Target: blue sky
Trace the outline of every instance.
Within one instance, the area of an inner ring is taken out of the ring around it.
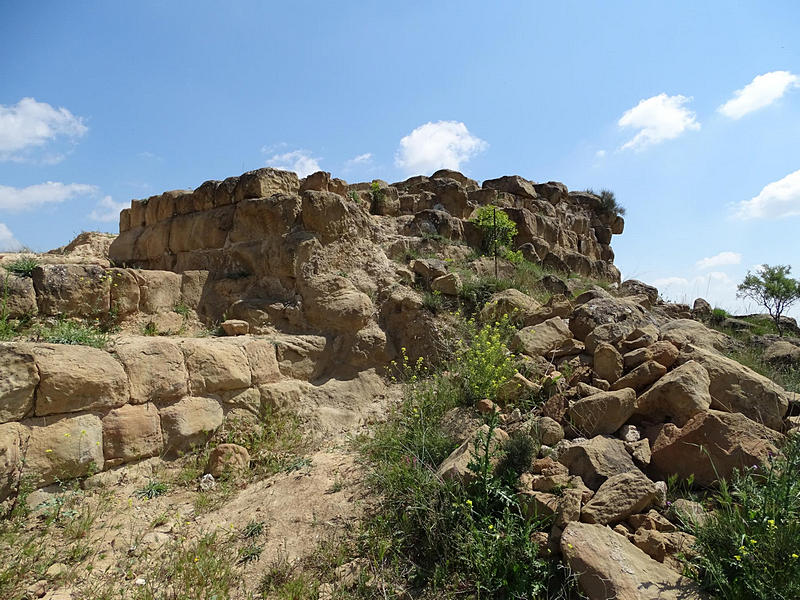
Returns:
[[[115,213],[132,199],[199,184],[270,164],[305,171],[321,168],[347,180],[397,179],[443,166],[456,167],[478,180],[514,173],[537,181],[560,180],[573,189],[609,187],[627,209],[626,231],[612,242],[622,274],[657,284],[666,297],[690,302],[700,294],[719,306],[739,310],[734,288],[748,270],[764,262],[792,264],[800,277],[800,251],[796,239],[800,217],[800,7],[797,2],[412,2],[202,2],[0,2],[0,250],[20,243],[40,252],[64,244],[83,230],[116,231]]]

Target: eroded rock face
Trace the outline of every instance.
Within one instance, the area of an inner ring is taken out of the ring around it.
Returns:
[[[0,377],[0,423],[20,420],[33,411],[34,393],[39,382],[39,373],[36,367],[33,354],[23,346],[8,344],[0,344],[0,361],[2,377]]]
[[[580,590],[591,600],[642,600],[647,599],[672,600],[700,600],[702,597],[693,582],[681,576],[677,572],[654,560],[624,537],[601,525],[572,522],[565,527],[560,543],[561,551],[572,572],[577,573]]]
[[[115,347],[115,351],[130,380],[130,401],[135,404],[150,402],[163,403],[179,399],[188,393],[187,383],[188,377],[181,348],[173,340],[150,337],[130,337],[120,338]]]

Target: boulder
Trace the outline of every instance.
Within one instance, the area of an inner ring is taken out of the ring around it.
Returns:
[[[247,172],[241,175],[236,183],[233,201],[238,202],[244,199],[269,197],[278,194],[295,194],[299,192],[299,182],[296,173],[272,168],[264,168]]]
[[[162,433],[164,438],[164,451],[167,456],[176,456],[179,452],[189,450],[194,446],[204,443],[223,422],[223,410],[217,401],[209,398],[189,397],[167,407],[160,409]]]
[[[34,402],[34,394],[40,379],[39,373],[34,362],[34,358],[27,345],[10,343],[0,343],[0,396],[0,423],[20,420],[33,411]]]
[[[643,551],[653,559],[670,567],[679,573],[683,568],[683,563],[673,557],[679,553],[689,558],[694,552],[695,537],[687,533],[675,531],[667,532],[651,529],[638,529],[634,535],[632,541],[635,546]]]
[[[233,336],[248,335],[250,326],[247,321],[236,319],[229,319],[222,322],[220,325],[226,336]]]
[[[138,280],[136,276],[136,270],[132,269],[114,268],[107,270],[111,277],[110,302],[110,311],[117,314],[121,318],[129,316],[138,311],[141,298],[141,294]]]
[[[251,386],[251,374],[246,355],[242,349],[234,345],[211,339],[185,339],[180,342],[180,346],[183,352],[189,377],[190,393],[194,395],[200,395],[218,392],[247,388]]]
[[[437,475],[446,480],[455,480],[466,483],[474,480],[475,474],[469,469],[469,465],[475,458],[475,444],[477,436],[482,436],[484,440],[489,433],[489,426],[484,424],[471,435],[442,462],[437,470]],[[509,440],[509,435],[503,430],[495,427],[490,445],[490,453],[497,453],[502,444]],[[493,463],[497,464],[499,457],[495,456],[491,459]]]
[[[709,328],[697,321],[690,319],[675,319],[667,322],[659,328],[660,339],[670,342],[680,349],[688,345],[710,350],[725,351],[731,348],[735,344],[729,336]]]
[[[601,485],[592,498],[581,510],[581,521],[605,525],[620,522],[632,515],[643,511],[653,504],[658,497],[658,491],[654,483],[638,470],[613,475]]]
[[[702,298],[696,298],[693,304],[692,311],[693,317],[698,318],[706,318],[712,315],[712,308],[709,302]]]
[[[617,391],[602,392],[583,398],[574,403],[567,411],[568,418],[575,429],[583,435],[590,437],[602,434],[611,434],[617,431],[632,415],[636,406],[636,392],[628,387]]]
[[[580,476],[584,482],[590,489],[597,490],[608,478],[618,474],[636,470],[635,466],[622,441],[612,437],[598,436],[591,439],[570,443],[558,454],[558,461],[568,467],[571,474]]]
[[[437,259],[416,259],[411,262],[410,266],[413,272],[430,281],[443,276],[447,275],[447,265],[443,260]]]
[[[35,416],[41,416],[90,410],[100,410],[118,407],[128,402],[130,395],[128,379],[122,366],[111,354],[95,348],[83,346],[55,344],[37,344],[30,346],[39,372],[40,381],[36,391]]]
[[[58,480],[65,480],[103,470],[104,464],[102,441],[102,422],[98,416],[91,414],[73,415],[53,419],[35,418],[25,422],[30,428],[30,436],[25,461],[25,474],[32,475],[36,484],[40,487],[48,485]]]
[[[776,366],[788,366],[800,363],[800,346],[784,341],[779,340],[771,343],[765,348],[761,358],[767,362]]]
[[[438,277],[431,282],[431,290],[450,296],[458,296],[463,286],[460,276],[456,273],[448,273],[448,274]]]
[[[681,429],[670,423],[660,428],[652,443],[651,467],[664,479],[675,473],[684,481],[694,475],[694,482],[707,487],[720,478],[729,478],[735,469],[759,465],[767,461],[770,454],[776,454],[781,435],[739,413],[729,413],[713,410],[695,414]]]
[[[110,307],[110,298],[111,278],[105,269],[96,265],[54,264],[45,264],[34,268],[32,276],[40,314],[46,316],[60,316],[93,318],[107,314]]]
[[[3,307],[8,318],[20,318],[29,315],[36,315],[38,311],[37,301],[32,278],[28,277],[19,277],[9,273],[2,272],[0,275],[0,299],[4,303]]]
[[[248,470],[250,462],[250,456],[248,451],[245,447],[231,443],[226,443],[216,446],[209,455],[205,471],[216,478],[226,475],[230,475],[238,472]]]
[[[635,368],[634,370],[622,377],[612,384],[611,389],[616,390],[627,388],[631,388],[639,392],[663,376],[667,371],[666,367],[655,361],[651,360],[644,363]]]
[[[620,296],[645,296],[651,306],[657,303],[659,294],[658,290],[654,287],[637,280],[626,280],[621,283],[619,287]]]
[[[712,400],[709,388],[711,383],[709,375],[705,368],[697,362],[690,360],[668,373],[660,379],[646,392],[639,397],[636,407],[636,413],[646,416],[650,419],[662,420],[670,417],[674,423],[680,427],[696,414],[708,410],[711,405]]]
[[[18,423],[0,424],[0,502],[16,490],[22,471],[23,465],[24,451],[27,445],[30,433],[28,428]]]
[[[622,375],[623,371],[623,358],[613,345],[602,342],[595,347],[594,353],[593,370],[599,378],[603,379],[612,383],[617,381]]]
[[[623,323],[628,326],[628,333],[637,327],[652,324],[652,318],[640,304],[624,298],[604,297],[596,297],[580,305],[574,312],[570,322],[570,329],[577,339],[584,340],[597,326],[615,323],[619,324]]]
[[[493,294],[489,299],[480,312],[480,318],[482,322],[487,323],[499,321],[504,315],[508,315],[512,322],[526,326],[530,326],[538,323],[537,318],[541,309],[541,304],[529,296],[513,288]]]
[[[670,342],[666,341],[658,341],[645,347],[639,348],[626,353],[623,357],[624,368],[628,370],[636,367],[648,361],[655,361],[669,369],[677,360],[679,353],[678,349]]]
[[[580,590],[590,600],[701,600],[702,596],[693,582],[653,559],[621,535],[602,525],[572,522],[564,529],[560,544],[563,557],[572,572],[576,573]]]
[[[542,356],[548,359],[548,354],[556,350],[573,337],[566,323],[560,317],[554,317],[537,325],[526,327],[518,331],[512,340],[511,345],[512,350],[521,352],[533,357]]]
[[[511,194],[525,198],[536,198],[537,194],[533,183],[519,176],[511,175],[483,181],[482,189],[490,189]]]
[[[118,340],[114,349],[130,380],[130,401],[135,404],[141,404],[149,402],[163,403],[180,399],[188,394],[187,382],[188,376],[180,346],[171,339],[145,336],[125,336]]]
[[[140,459],[159,455],[163,447],[162,434],[159,413],[155,405],[149,403],[140,405],[128,405],[112,410],[102,419],[103,433],[103,451],[107,467]]]
[[[682,352],[678,362],[684,363],[693,360],[705,368],[711,380],[710,389],[712,400],[712,408],[732,412],[739,412],[751,419],[779,431],[783,426],[783,418],[787,412],[792,395],[770,380],[736,361],[711,350],[688,346]]]
[[[170,312],[182,302],[181,286],[182,282],[181,274],[166,271],[134,270],[133,272],[138,284],[140,296],[139,303],[139,311],[149,314],[155,314],[161,312]]]
[[[260,338],[241,338],[237,337],[229,340],[223,340],[223,343],[231,344],[242,349],[247,357],[251,373],[251,385],[255,386],[263,384],[276,382],[281,379],[277,358],[276,345],[272,340]]]
[[[564,431],[561,425],[553,419],[544,415],[543,417],[535,417],[529,420],[523,428],[532,437],[542,445],[553,446],[564,438]]]

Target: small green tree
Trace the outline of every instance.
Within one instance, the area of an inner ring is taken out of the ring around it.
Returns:
[[[748,272],[744,280],[738,287],[737,297],[750,299],[757,302],[766,309],[774,321],[778,334],[782,336],[781,318],[786,309],[800,299],[800,282],[789,277],[791,267],[786,265],[771,266],[763,263],[760,272],[754,273]]]
[[[497,277],[497,259],[500,248],[504,248],[504,253],[508,254],[511,250],[512,242],[517,233],[516,223],[501,209],[494,206],[487,205],[479,208],[470,221],[478,227],[483,236],[483,251],[494,256],[495,266],[495,277]]]

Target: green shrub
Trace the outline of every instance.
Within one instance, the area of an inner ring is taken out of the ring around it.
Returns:
[[[60,320],[55,323],[42,326],[37,330],[37,337],[39,341],[61,344],[82,345],[98,348],[104,348],[108,341],[108,335],[101,330],[98,323],[79,322],[70,320]]]
[[[603,189],[598,193],[591,189],[585,189],[585,192],[598,197],[600,199],[599,208],[600,212],[607,214],[612,214],[616,216],[624,216],[627,210],[617,202],[614,192],[607,189]]]
[[[466,390],[467,400],[473,401],[485,398],[494,399],[499,388],[509,380],[516,371],[511,353],[505,343],[513,329],[507,314],[500,321],[477,327],[473,321],[468,321],[467,326],[472,329],[469,341],[461,346],[457,354],[456,364]]]
[[[371,201],[370,212],[373,214],[382,214],[385,206],[385,200],[386,192],[381,187],[379,182],[373,181],[370,187],[370,195]]]
[[[483,235],[483,250],[488,253],[498,253],[500,248],[510,249],[517,232],[517,227],[515,222],[501,209],[490,205],[479,207],[474,217],[469,220],[476,225]]]
[[[32,272],[39,264],[38,260],[32,256],[24,256],[17,259],[4,267],[6,271],[20,277],[32,277]]]
[[[697,540],[699,578],[705,588],[720,598],[731,600],[767,599],[784,600],[800,598],[800,476],[800,435],[796,434],[786,439],[781,455],[770,458],[768,464],[756,469],[748,469],[734,475],[729,485],[723,482],[716,497],[719,507],[696,532]]]
[[[166,484],[157,480],[150,480],[145,486],[135,491],[134,494],[137,498],[144,499],[152,499],[165,494],[169,490]]]

